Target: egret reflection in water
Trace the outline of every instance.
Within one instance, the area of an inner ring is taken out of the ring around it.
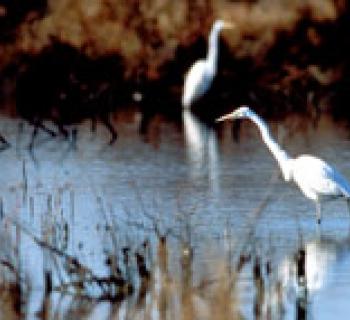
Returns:
[[[204,175],[208,175],[208,181],[210,189],[214,195],[218,195],[219,191],[219,166],[218,143],[215,130],[199,120],[189,109],[183,109],[183,125],[185,144],[185,149],[191,177],[191,180],[195,182]]]
[[[273,255],[257,255],[253,258],[254,262],[252,266],[255,292],[254,303],[254,314],[257,319],[289,319],[292,314],[294,319],[329,319],[329,307],[337,305],[339,309],[334,313],[334,317],[344,315],[349,293],[348,286],[341,277],[346,275],[350,262],[349,250],[350,246],[349,236],[339,239],[332,237],[315,235],[317,236],[309,240],[288,252],[283,256],[273,258]],[[330,293],[334,293],[338,299],[330,299]],[[324,310],[328,310],[328,316],[324,314]]]
[[[278,273],[283,285],[287,292],[291,290],[295,291],[299,291],[302,286],[309,292],[307,293],[311,295],[324,288],[330,280],[329,278],[330,270],[337,258],[337,244],[329,240],[315,240],[317,239],[305,243],[293,257],[289,257],[282,261],[278,269]],[[299,270],[301,269],[305,270],[302,272]]]

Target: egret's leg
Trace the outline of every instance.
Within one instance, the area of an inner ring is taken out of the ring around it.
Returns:
[[[346,200],[349,214],[350,216],[350,198],[347,198]]]
[[[321,205],[319,201],[316,201],[316,211],[317,223],[320,224],[321,222]]]

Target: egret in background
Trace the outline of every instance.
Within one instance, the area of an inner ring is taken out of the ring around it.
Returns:
[[[275,142],[266,123],[256,113],[246,106],[243,106],[234,111],[217,119],[216,122],[232,119],[249,119],[255,123],[259,129],[263,140],[274,157],[275,157],[284,177],[285,181],[294,181],[306,197],[314,201],[316,205],[316,212],[317,222],[321,223],[321,202],[329,200],[333,200],[339,198],[346,198],[349,210],[350,210],[350,185],[344,177],[335,169],[322,160],[311,155],[302,155],[296,158],[290,158],[286,152]]]
[[[222,20],[216,20],[212,27],[209,37],[208,51],[206,59],[201,59],[195,62],[189,70],[186,75],[184,84],[182,100],[182,104],[184,108],[188,108],[198,99],[205,94],[211,85],[215,75],[217,71],[218,51],[218,42],[219,34],[222,29],[231,29],[235,26],[233,24],[226,22]]]

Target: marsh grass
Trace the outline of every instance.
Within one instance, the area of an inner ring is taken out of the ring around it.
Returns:
[[[219,320],[244,318],[245,302],[241,301],[242,278],[250,277],[254,294],[252,303],[254,315],[259,318],[279,319],[283,313],[284,289],[279,281],[272,257],[263,253],[255,244],[255,229],[260,216],[269,204],[270,194],[275,182],[275,174],[271,179],[265,198],[247,217],[250,223],[246,233],[242,235],[239,242],[233,241],[231,233],[226,234],[224,241],[228,246],[215,244],[210,238],[206,239],[206,253],[200,253],[196,243],[196,215],[200,214],[196,205],[186,210],[178,210],[171,221],[164,222],[159,212],[160,205],[154,198],[153,207],[148,206],[140,189],[134,183],[132,187],[140,212],[134,213],[125,209],[126,221],[115,215],[102,195],[96,195],[97,213],[101,218],[100,235],[104,240],[103,252],[95,252],[104,265],[104,271],[99,270],[78,250],[71,250],[73,223],[77,219],[75,191],[59,189],[47,195],[43,212],[39,212],[31,193],[28,171],[22,178],[29,179],[25,189],[29,216],[40,221],[40,231],[4,212],[1,225],[0,294],[0,311],[6,314],[6,319],[19,319],[28,313],[31,293],[40,290],[42,302],[35,314],[43,319],[66,319],[74,316],[80,318],[95,316],[112,319],[210,319]],[[37,266],[43,280],[40,288],[29,278],[26,262],[21,255],[21,241],[32,241],[44,257],[42,267]],[[291,262],[298,268],[297,278],[305,277],[305,258],[300,250],[297,260]],[[121,228],[135,229],[139,234],[138,238],[122,235]],[[304,300],[299,299],[300,313],[307,308],[307,293]],[[63,200],[65,193],[70,205],[63,206]],[[131,223],[137,218],[142,217],[143,223]]]

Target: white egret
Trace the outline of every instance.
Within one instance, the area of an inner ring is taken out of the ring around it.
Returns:
[[[296,158],[290,158],[286,152],[275,142],[266,123],[256,113],[246,106],[243,106],[234,111],[217,119],[216,122],[232,119],[249,119],[256,124],[260,131],[263,140],[274,157],[275,157],[284,177],[285,181],[294,181],[306,197],[314,201],[316,205],[316,212],[317,222],[321,223],[321,202],[341,198],[346,198],[349,210],[350,210],[350,185],[346,179],[335,169],[322,160],[311,155],[302,155]]]
[[[230,29],[234,27],[234,25],[230,23],[226,22],[222,20],[216,20],[212,27],[209,37],[208,50],[206,59],[201,59],[195,62],[189,70],[186,75],[184,84],[182,100],[182,104],[184,108],[188,108],[198,99],[204,94],[205,94],[211,85],[215,75],[217,71],[218,49],[218,40],[219,34],[222,29]]]

